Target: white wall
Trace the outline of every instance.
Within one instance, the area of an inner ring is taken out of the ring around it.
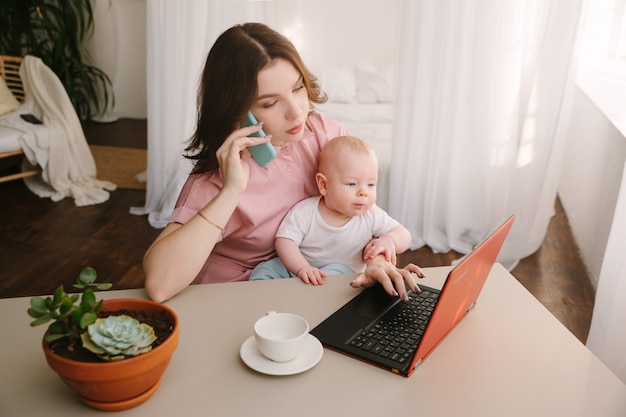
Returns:
[[[597,286],[598,279],[618,196],[626,153],[626,138],[619,131],[581,89],[577,87],[567,137],[567,143],[558,192],[584,262],[587,267],[593,285]]]
[[[267,24],[285,35],[294,43],[307,65],[318,67],[323,64],[335,66],[347,66],[363,60],[380,67],[395,58],[400,35],[398,22],[402,8],[402,0],[280,0],[278,5],[267,9]],[[354,21],[360,22],[360,29],[353,30]]]
[[[91,0],[94,11],[94,36],[88,41],[86,46],[93,60],[94,65],[100,68],[111,78],[115,96],[115,106],[112,112],[108,112],[110,117],[147,118],[146,55],[147,48],[146,31],[146,0],[102,1]]]

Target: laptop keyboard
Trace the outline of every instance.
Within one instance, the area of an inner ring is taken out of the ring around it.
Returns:
[[[409,301],[399,303],[375,322],[347,342],[353,346],[400,364],[404,364],[411,359],[420,341],[440,294],[423,289],[419,294],[412,294]]]

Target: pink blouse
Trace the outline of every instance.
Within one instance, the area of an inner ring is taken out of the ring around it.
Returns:
[[[250,160],[250,176],[246,190],[235,211],[226,225],[221,239],[215,246],[201,271],[192,283],[209,283],[247,280],[252,270],[259,262],[276,256],[274,245],[274,237],[280,223],[285,215],[294,204],[306,198],[319,194],[315,181],[319,154],[322,147],[332,138],[349,133],[336,121],[315,114],[308,117],[308,126],[302,140],[276,147],[277,155],[265,168],[260,168],[254,161]],[[216,195],[222,187],[221,176],[218,170],[209,177],[204,174],[193,174],[189,176],[180,194],[169,222],[185,224]]]

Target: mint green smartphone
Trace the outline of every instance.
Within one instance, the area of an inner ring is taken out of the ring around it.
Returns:
[[[260,167],[264,167],[275,157],[276,153],[274,148],[269,142],[261,144],[248,147],[248,149],[255,160]],[[247,117],[246,121],[242,125],[242,127],[245,127],[257,124],[258,123],[251,111],[249,111]],[[257,132],[250,135],[250,136],[255,137],[264,137],[266,136],[262,129]]]

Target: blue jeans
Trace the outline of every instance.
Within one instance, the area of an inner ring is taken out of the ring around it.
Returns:
[[[293,274],[285,267],[280,258],[276,257],[267,261],[264,261],[258,264],[253,270],[249,279],[250,280],[265,280],[272,279],[296,277],[297,276]],[[325,272],[329,275],[344,274],[353,273],[353,271],[348,267],[342,264],[336,263],[332,263],[319,268],[319,269]]]

